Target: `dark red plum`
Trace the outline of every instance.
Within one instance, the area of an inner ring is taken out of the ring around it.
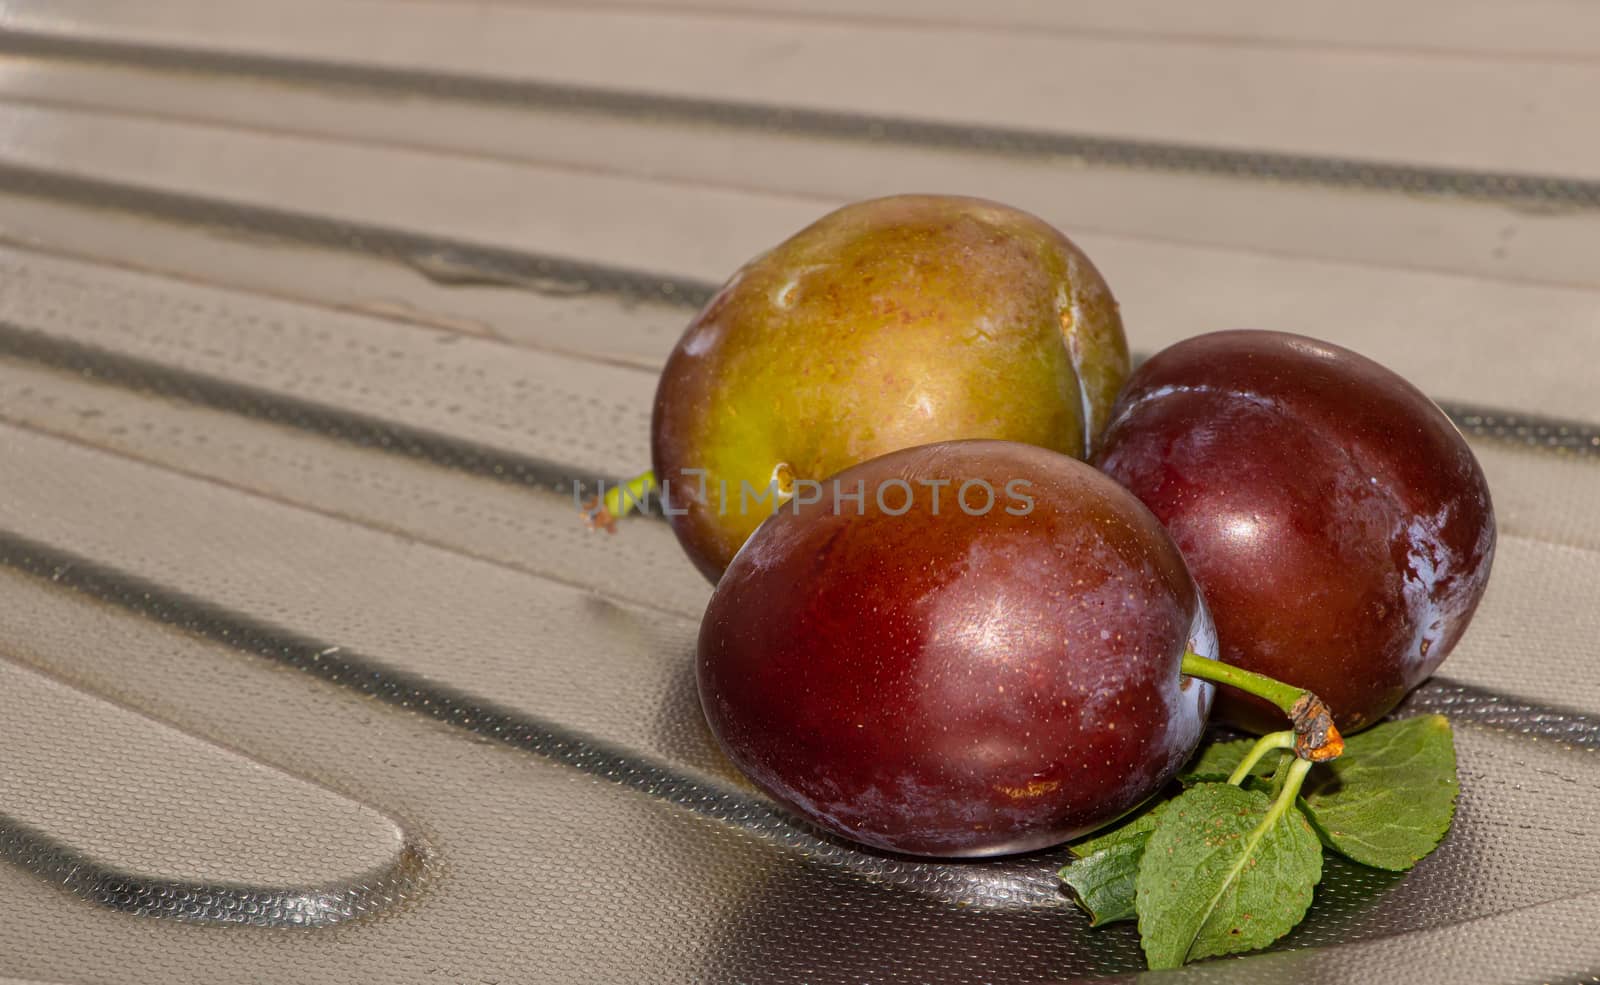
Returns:
[[[1433,672],[1460,639],[1485,589],[1496,542],[1493,510],[1484,474],[1458,430],[1428,398],[1396,374],[1350,350],[1294,335],[1236,330],[1191,338],[1157,354],[1136,371],[1120,398],[1095,463],[1137,495],[1165,525],[1180,548],[1215,618],[1224,661],[1313,691],[1328,703],[1340,728],[1350,732],[1374,723]],[[1282,715],[1264,702],[1230,691],[1219,699],[1218,718],[1256,732],[1281,727]]]
[[[698,642],[698,686],[709,724],[728,755],[763,791],[826,830],[886,851],[933,856],[980,856],[1037,849],[1082,835],[1130,811],[1166,783],[1197,746],[1210,707],[1211,685],[1179,674],[1186,646],[1209,658],[1217,653],[1210,620],[1175,545],[1146,507],[1110,479],[1066,455],[1019,443],[979,440],[924,445],[875,458],[843,471],[809,504],[789,503],[762,525],[736,555],[709,603]]]

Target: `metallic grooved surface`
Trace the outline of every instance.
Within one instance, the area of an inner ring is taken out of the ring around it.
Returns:
[[[904,859],[860,850],[814,831],[762,800],[685,776],[662,764],[573,729],[386,666],[381,660],[333,647],[10,532],[0,531],[0,565],[208,640],[309,673],[328,682],[550,760],[745,831],[803,855],[810,863],[929,895],[951,903],[999,908],[1057,908],[1068,904],[1050,874],[1071,858],[1065,849],[968,866]],[[1568,747],[1600,750],[1600,718],[1579,712],[1536,706],[1436,677],[1412,694],[1398,712],[1403,715],[1435,712],[1522,735],[1553,739]]]
[[[0,814],[0,857],[83,902],[136,915],[199,923],[295,928],[323,927],[392,910],[419,897],[434,874],[435,852],[416,829],[355,796],[239,752],[226,736],[210,740],[184,731],[159,715],[147,715],[31,663],[36,654],[17,634],[30,613],[16,605],[0,645],[0,756],[7,764]],[[62,770],[62,762],[94,764],[94,771]]]
[[[516,453],[307,400],[126,355],[107,352],[0,321],[0,354],[86,375],[104,383],[143,391],[280,425],[309,431],[331,439],[412,458],[475,475],[519,485],[564,490],[585,477],[574,477],[570,469]]]
[[[1058,158],[1097,166],[1194,173],[1246,179],[1292,182],[1411,195],[1439,195],[1549,207],[1600,208],[1600,182],[1554,176],[1485,172],[1261,151],[1248,151],[1086,135],[943,123],[785,107],[768,106],[488,78],[130,44],[90,42],[13,32],[0,34],[0,51],[94,61],[113,61],[168,70],[242,75],[280,83],[356,87],[403,95],[418,92],[455,99],[538,105],[577,112],[687,124],[773,130],[821,139],[866,140],[1017,156]]]
[[[664,524],[639,521],[606,538],[579,524],[572,490],[647,460],[652,378],[684,323],[743,259],[851,197],[939,189],[1012,201],[1081,238],[1118,292],[1133,343],[1149,351],[1215,327],[1277,327],[1367,352],[1435,394],[1484,462],[1501,522],[1496,578],[1458,651],[1395,714],[1445,713],[1454,722],[1460,784],[1453,830],[1412,872],[1380,873],[1329,854],[1306,920],[1266,952],[1167,972],[1174,982],[1599,981],[1600,674],[1591,658],[1600,570],[1600,408],[1589,370],[1600,354],[1600,281],[1586,261],[1600,226],[1600,138],[1582,125],[1600,70],[1581,0],[1538,0],[1513,29],[1493,0],[1473,0],[1441,35],[1442,0],[1265,18],[1245,0],[1174,21],[1143,0],[1116,14],[1128,36],[994,27],[1016,11],[894,0],[900,16],[674,1],[588,6],[527,0],[151,0],[134,11],[83,0],[17,0],[0,17],[0,696],[0,957],[0,981],[853,982],[868,985],[1145,980],[1137,926],[1090,928],[1056,878],[1067,848],[967,863],[886,856],[822,835],[751,788],[706,727],[696,683],[696,624],[708,593]],[[1292,44],[1217,39],[1241,27],[1294,32]]]
[[[167,221],[228,230],[250,229],[250,234],[393,259],[446,283],[491,283],[514,287],[547,282],[581,284],[586,291],[694,310],[709,300],[717,286],[708,282],[580,262],[295,214],[8,166],[0,164],[0,188],[32,196],[127,211]],[[1585,456],[1600,455],[1600,427],[1523,412],[1449,403],[1441,406],[1467,435]]]
[[[1024,906],[1060,906],[1065,902],[1052,880],[1039,881],[1037,864],[987,873],[868,854],[791,821],[781,809],[742,793],[705,784],[595,737],[389,667],[375,659],[296,634],[7,531],[0,531],[0,565],[235,649],[283,664],[335,684],[559,763],[747,831],[801,853],[812,863],[850,871],[873,880],[933,892],[955,903]]]
[[[465,440],[233,382],[65,340],[21,326],[0,322],[0,354],[60,369],[84,373],[109,384],[146,391],[237,414],[319,433],[326,437],[402,455],[497,480],[562,490],[601,477],[577,475],[563,466]],[[1504,442],[1537,450],[1585,458],[1600,458],[1600,426],[1534,414],[1446,402],[1439,406],[1468,437]],[[596,271],[584,264],[580,275],[630,292],[652,282],[648,275],[626,270]],[[688,303],[699,303],[716,289],[707,283],[685,282],[664,296]],[[491,269],[507,269],[506,259],[519,257],[510,251],[487,251]],[[479,261],[477,253],[452,247],[453,264],[473,266]],[[517,277],[535,269],[548,273],[544,258],[524,257]]]
[[[1436,676],[1413,693],[1402,706],[1402,714],[1440,713],[1451,718],[1476,722],[1521,735],[1552,739],[1575,748],[1600,750],[1600,716],[1527,702],[1486,689]]]
[[[1549,417],[1541,415],[1448,402],[1439,406],[1467,436],[1505,442],[1530,448],[1586,457],[1600,457],[1600,425]]]
[[[0,190],[97,209],[114,210],[220,231],[226,235],[285,241],[391,259],[416,269],[419,274],[449,283],[485,283],[518,286],[543,283],[582,284],[587,292],[693,310],[707,302],[716,287],[699,281],[455,241],[394,229],[376,227],[121,184],[0,164]]]
[[[418,845],[407,843],[397,864],[358,877],[345,883],[318,887],[252,887],[152,879],[139,874],[107,868],[46,834],[0,812],[0,857],[89,903],[138,916],[207,924],[289,928],[320,928],[379,914],[421,895],[432,872],[428,853]]]

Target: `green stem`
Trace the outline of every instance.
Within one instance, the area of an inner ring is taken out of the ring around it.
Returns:
[[[602,506],[606,513],[614,519],[620,519],[642,504],[650,492],[656,488],[655,477],[650,469],[608,490],[602,500]]]
[[[1296,735],[1291,729],[1264,735],[1256,742],[1230,776],[1227,782],[1233,785],[1240,785],[1262,758],[1272,751],[1291,749],[1296,745]]]
[[[1331,713],[1325,704],[1311,692],[1238,667],[1203,657],[1188,650],[1183,656],[1181,670],[1183,674],[1230,686],[1261,698],[1276,706],[1290,718],[1296,738],[1295,751],[1300,758],[1316,761],[1326,761],[1336,758],[1343,751],[1343,740],[1333,723]]]
[[[1283,757],[1272,774],[1269,782],[1272,793],[1275,797],[1284,787],[1289,775],[1292,764],[1299,761],[1297,757]]]
[[[1286,714],[1292,714],[1294,705],[1308,692],[1265,676],[1216,660],[1207,659],[1192,652],[1186,652],[1183,658],[1181,670],[1184,674],[1231,686],[1265,699],[1279,708]]]
[[[1283,786],[1272,803],[1261,829],[1267,830],[1293,805],[1301,789],[1306,776],[1313,763],[1310,759],[1296,758],[1291,761]]]
[[[603,529],[614,534],[616,520],[625,516],[643,504],[650,491],[657,487],[652,470],[645,472],[606,491],[603,496],[590,498],[582,504],[582,514],[584,521],[591,530]]]

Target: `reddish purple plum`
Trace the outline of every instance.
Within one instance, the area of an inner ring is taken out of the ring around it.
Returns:
[[[1152,514],[1116,482],[1067,455],[1020,443],[975,439],[919,446],[865,461],[840,473],[807,503],[797,497],[763,523],[732,560],[707,609],[697,646],[700,697],[711,728],[730,758],[761,790],[826,830],[882,850],[939,857],[982,856],[1038,849],[1085,834],[1135,808],[1169,781],[1199,742],[1211,703],[1212,685],[1179,673],[1186,647],[1211,658],[1217,648],[1209,617],[1175,545]]]
[[[1235,331],[1192,337],[1157,354],[1136,371],[1118,402],[1095,464],[1135,493],[1165,525],[1180,548],[1215,618],[1224,661],[1311,690],[1327,702],[1341,731],[1354,731],[1376,722],[1437,668],[1463,635],[1487,584],[1497,536],[1486,478],[1462,436],[1437,406],[1403,378],[1355,352],[1311,339],[1282,333]],[[1218,700],[1217,718],[1256,732],[1281,728],[1282,715],[1261,700],[1230,691]]]

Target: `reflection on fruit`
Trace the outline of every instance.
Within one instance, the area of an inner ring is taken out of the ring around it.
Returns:
[[[1205,724],[1212,687],[1178,673],[1185,646],[1214,657],[1215,634],[1180,555],[1155,518],[1128,492],[1080,461],[1039,447],[998,441],[957,441],[898,451],[847,469],[813,503],[787,507],[758,530],[729,566],[708,607],[699,636],[698,671],[702,704],[715,734],[733,761],[764,791],[825,829],[881,849],[934,856],[977,856],[1040,848],[1088,832],[1138,805],[1164,784],[1194,750]]]
[[[1484,591],[1495,546],[1495,523],[1485,477],[1461,435],[1435,405],[1398,375],[1346,349],[1300,337],[1268,332],[1225,332],[1188,339],[1154,356],[1133,375],[1116,408],[1095,463],[1134,492],[1159,517],[1177,542],[1215,617],[1224,660],[1313,691],[1331,706],[1340,729],[1353,730],[1375,723],[1439,665],[1463,633]],[[1255,699],[1229,692],[1219,698],[1218,718],[1258,731],[1281,727],[1281,715]]]
[[[836,211],[744,266],[694,319],[668,360],[656,395],[652,428],[653,471],[680,541],[702,572],[715,581],[744,540],[772,510],[754,497],[775,485],[780,494],[888,451],[945,439],[990,438],[1022,441],[1083,458],[1102,427],[1129,365],[1116,303],[1091,262],[1059,232],[1031,215],[984,200],[939,196],[902,196],[858,203]]]

